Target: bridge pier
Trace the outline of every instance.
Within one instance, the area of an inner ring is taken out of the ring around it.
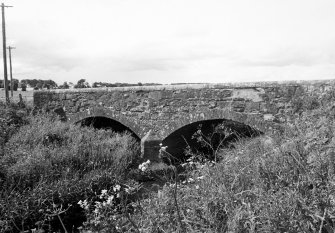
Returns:
[[[152,162],[160,162],[161,160],[159,156],[160,145],[162,141],[157,135],[150,130],[141,140],[141,156],[144,161],[149,160]]]

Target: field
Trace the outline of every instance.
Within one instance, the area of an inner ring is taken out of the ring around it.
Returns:
[[[24,91],[20,91],[18,90],[13,92],[13,98],[11,97],[10,98],[12,101],[16,103],[19,102],[19,94],[21,94],[23,99],[28,105],[32,106],[33,102],[33,90]],[[4,102],[5,100],[5,91],[2,89],[0,89],[0,101]],[[11,93],[9,91],[9,96],[11,96]]]
[[[238,140],[233,147],[215,150],[216,155],[210,156],[189,151],[185,160],[178,163],[171,163],[170,156],[162,146],[160,155],[166,163],[153,163],[141,160],[139,142],[127,134],[119,134],[109,130],[99,130],[89,127],[83,127],[58,121],[53,115],[32,115],[29,110],[13,104],[9,106],[0,105],[0,192],[0,226],[1,232],[143,232],[153,233],[168,232],[293,232],[319,232],[332,233],[335,229],[335,126],[334,91],[330,91],[317,100],[307,98],[298,104],[300,110],[280,134],[272,134]],[[206,137],[199,137],[199,142],[205,144]],[[215,161],[207,159],[215,157]]]

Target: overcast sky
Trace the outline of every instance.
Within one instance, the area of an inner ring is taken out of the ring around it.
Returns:
[[[335,79],[335,0],[101,0],[97,1],[87,0],[4,0],[5,4],[15,6],[6,10],[7,44],[17,48],[13,52],[13,72],[14,78],[54,79],[58,84],[67,81],[76,82],[83,77],[89,81],[141,83],[150,82],[166,83],[187,82],[205,82],[220,83],[224,82],[303,79]],[[1,73],[3,77],[3,66],[0,66]]]

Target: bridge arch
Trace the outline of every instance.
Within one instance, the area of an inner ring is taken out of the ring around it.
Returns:
[[[140,129],[136,123],[131,121],[120,113],[110,110],[96,108],[94,109],[88,109],[85,111],[79,112],[74,114],[67,118],[70,123],[75,124],[88,119],[97,118],[106,118],[119,124],[122,125],[132,133],[140,140],[143,136]]]
[[[263,132],[255,129],[247,125],[234,121],[223,119],[209,119],[211,120],[196,121],[177,129],[162,140],[162,144],[167,147],[167,152],[172,155],[176,159],[182,161],[188,157],[187,153],[185,154],[186,149],[193,152],[198,153],[203,153],[210,158],[215,150],[220,147],[228,147],[233,145],[231,144],[240,138],[249,137],[253,137],[261,135]],[[199,143],[198,138],[201,134],[202,136],[200,137],[206,140],[206,144],[202,143]],[[198,130],[202,130],[199,135]],[[221,127],[223,124],[224,128]],[[225,130],[227,129],[231,132]]]
[[[212,110],[206,111],[199,113],[192,113],[183,115],[180,119],[175,120],[169,123],[165,126],[164,130],[161,130],[160,134],[160,138],[164,139],[177,130],[181,128],[196,122],[221,119],[223,120],[227,120],[239,123],[246,125],[263,133],[273,132],[275,130],[280,130],[281,126],[271,121],[266,121],[263,115],[259,114],[251,114],[243,113],[232,111],[225,109],[214,109]]]

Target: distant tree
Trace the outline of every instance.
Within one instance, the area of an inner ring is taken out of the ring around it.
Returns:
[[[58,87],[61,89],[69,89],[69,86],[67,82],[64,82],[63,84]]]
[[[49,88],[53,89],[58,87],[56,86],[58,86],[56,82],[50,79],[49,80],[33,79],[23,79],[22,81],[21,79],[21,84],[24,83],[27,85],[29,85],[31,87],[39,87],[41,85],[42,88],[45,85],[49,85]]]
[[[57,83],[52,80],[40,80],[43,81],[43,86],[44,84],[46,88],[49,89],[53,89],[58,87]]]
[[[21,89],[22,91],[26,91],[27,85],[25,83],[21,83]]]
[[[80,79],[74,87],[75,88],[90,88],[90,86],[88,82],[87,83],[85,79]]]
[[[138,82],[138,86],[142,86],[144,85],[140,82]]]
[[[34,88],[34,90],[38,90],[42,89],[42,83],[40,83],[38,82]]]
[[[13,84],[13,91],[17,91],[19,83],[19,80],[15,79],[12,80]],[[11,87],[10,81],[9,84],[9,91]]]
[[[44,83],[42,87],[44,89],[48,89],[49,91],[50,88],[50,84]]]

